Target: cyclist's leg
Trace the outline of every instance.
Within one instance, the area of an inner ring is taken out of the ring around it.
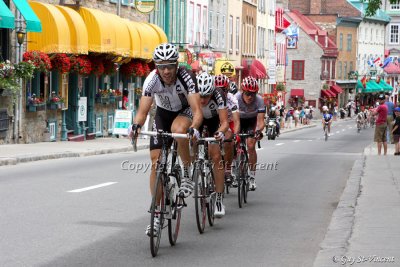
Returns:
[[[330,135],[331,130],[331,126],[332,122],[331,119],[328,124],[328,132]]]
[[[232,142],[228,142],[224,143],[224,148],[225,156],[224,154],[225,164],[225,172],[227,176],[228,179],[230,179],[231,173],[231,168],[233,157],[233,149],[234,143],[232,139]],[[233,138],[233,134],[230,129],[226,133],[225,138],[227,139],[231,139]]]
[[[249,168],[251,172],[255,174],[257,161],[257,155],[255,147],[256,141],[256,139],[252,138],[247,138],[246,143],[247,141],[247,147],[249,158]]]

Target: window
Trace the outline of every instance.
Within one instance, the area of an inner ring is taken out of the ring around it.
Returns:
[[[209,24],[208,22],[209,28],[209,36],[208,34],[209,40],[209,44],[212,45],[213,43],[213,37],[212,39],[213,33],[213,29],[212,31],[213,23],[213,13],[211,10],[209,13]]]
[[[339,42],[339,50],[341,51],[343,47],[343,35],[344,34],[340,33]]]
[[[103,120],[103,116],[101,115],[96,115],[96,119],[95,122],[96,120],[95,126],[96,124],[95,128],[96,126],[95,130],[96,128],[95,132],[96,130],[96,136],[102,136],[103,134],[102,130],[103,126],[102,127]]]
[[[349,72],[353,71],[353,62],[352,61],[348,64],[350,64],[349,67]]]
[[[348,73],[347,66],[347,62],[344,62],[344,68],[343,75],[346,80],[346,78]]]
[[[366,27],[365,29],[365,41],[369,40],[368,39],[368,31]]]
[[[348,34],[347,37],[347,51],[352,51],[352,34]]]
[[[338,63],[338,79],[342,79],[342,63],[340,60]]]
[[[335,79],[336,77],[336,62],[334,59],[332,62],[332,67],[331,71],[332,69],[331,75],[331,79]]]
[[[110,112],[107,116],[107,120],[108,118],[107,123],[108,133],[111,134],[112,134],[114,126],[114,117],[112,113],[110,115]]]
[[[188,35],[189,43],[194,44],[194,3],[190,1],[188,13],[189,19],[188,28],[189,30]]]
[[[236,41],[236,52],[238,55],[239,51],[240,41],[240,35],[239,37],[240,31],[240,17],[236,17],[236,39],[235,37]]]
[[[203,42],[205,45],[207,38],[207,7],[203,7],[203,22],[202,20],[203,27],[202,31],[203,37]],[[180,16],[183,17],[185,16]]]
[[[398,4],[390,4],[390,10],[400,10],[400,3],[396,3]]]
[[[370,37],[370,41],[374,40],[373,39],[373,29],[371,29],[370,32],[371,32]]]
[[[229,16],[229,52],[232,53],[233,51],[233,16]]]
[[[219,12],[217,12],[216,15],[216,20],[215,35],[216,39],[215,42],[215,46],[218,47],[219,47],[219,38],[220,40],[219,31]]]
[[[293,60],[292,63],[292,80],[304,80],[304,65],[305,61],[303,60]]]
[[[390,27],[390,44],[398,44],[399,42],[399,25],[397,24],[391,24]]]
[[[225,34],[226,30],[226,19],[225,15],[222,15],[222,20],[221,37],[221,48],[225,48],[226,46],[225,47],[226,38]]]

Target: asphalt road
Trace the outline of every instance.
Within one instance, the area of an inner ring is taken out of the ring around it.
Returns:
[[[364,147],[372,143],[373,129],[368,129],[356,134],[355,121],[338,123],[333,126],[333,134],[326,143],[323,139],[321,126],[285,134],[274,141],[263,141],[259,156],[259,163],[274,163],[274,169],[257,172],[258,191],[249,193],[249,201],[245,208],[238,209],[236,191],[225,197],[226,217],[216,221],[214,228],[207,227],[205,233],[200,236],[196,227],[193,201],[189,200],[189,206],[184,210],[178,244],[174,247],[169,246],[167,232],[165,230],[158,257],[154,258],[150,255],[148,238],[144,233],[149,220],[148,209],[149,205],[148,172],[121,169],[122,162],[149,164],[148,151],[102,155],[83,158],[74,158],[42,161],[13,166],[0,166],[0,266],[199,266],[311,266],[319,249],[319,244],[323,239],[333,212],[337,205],[354,161],[360,158]],[[103,186],[84,191],[68,192],[97,185]]]

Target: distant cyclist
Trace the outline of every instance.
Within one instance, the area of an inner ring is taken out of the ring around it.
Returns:
[[[265,123],[264,119],[266,111],[263,98],[257,94],[259,89],[258,83],[256,79],[250,76],[243,79],[242,84],[242,93],[238,93],[235,95],[238,101],[239,106],[240,118],[240,122],[241,132],[246,132],[251,131],[255,132],[255,137],[246,139],[247,144],[249,157],[250,177],[250,190],[255,191],[257,186],[255,181],[257,158],[257,153],[255,147],[256,141],[262,139],[262,132],[265,127]]]
[[[322,108],[323,114],[322,123],[324,132],[325,132],[326,122],[328,122],[328,136],[330,136],[331,126],[333,115],[329,113],[329,110],[327,106],[323,106]]]

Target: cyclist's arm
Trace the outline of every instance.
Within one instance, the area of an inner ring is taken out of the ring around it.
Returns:
[[[257,126],[256,130],[258,130],[263,131],[265,127],[265,123],[264,119],[265,113],[258,113],[257,116]]]
[[[199,129],[200,125],[201,125],[203,120],[203,116],[200,103],[200,95],[197,93],[193,93],[195,94],[189,94],[187,99],[192,110],[193,115],[193,119],[192,123],[190,127],[197,129]]]
[[[239,112],[236,112],[232,113],[232,114],[234,125],[234,133],[236,134],[240,132],[240,114]]]
[[[143,126],[146,120],[148,114],[153,102],[153,97],[146,96],[142,96],[140,100],[140,103],[138,111],[134,119],[134,123]]]
[[[225,109],[218,109],[219,120],[220,122],[220,126],[217,131],[221,132],[226,133],[226,132],[229,128],[228,115],[228,111],[225,107]]]

